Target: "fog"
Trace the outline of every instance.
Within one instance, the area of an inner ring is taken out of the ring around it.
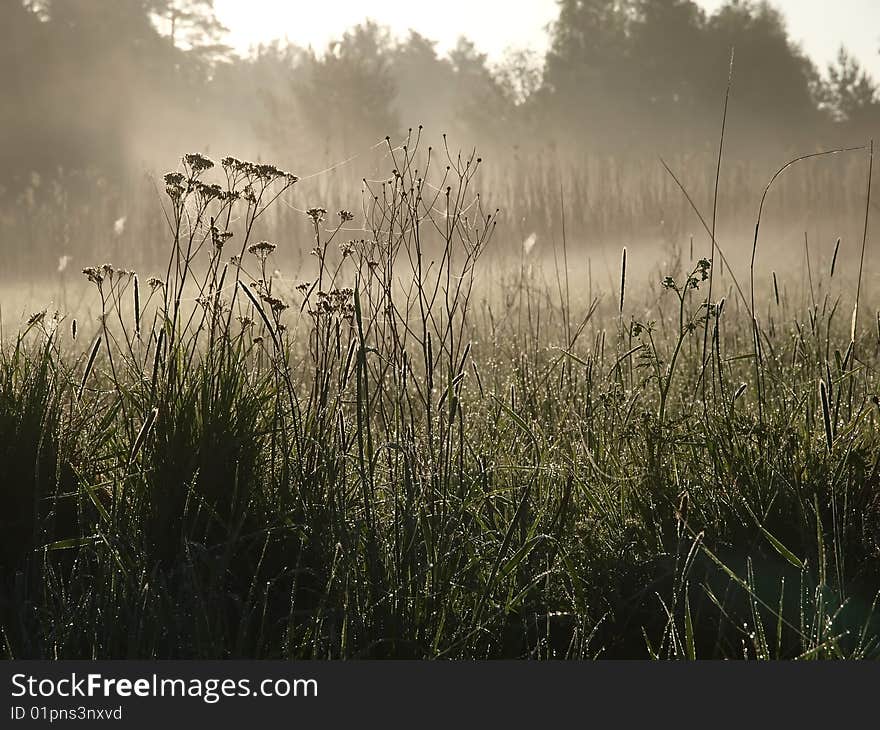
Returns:
[[[432,39],[413,32],[401,39],[367,18],[355,27],[337,29],[336,40],[318,50],[274,42],[242,58],[225,45],[227,30],[215,19],[212,0],[7,0],[0,29],[3,103],[0,113],[0,229],[8,291],[29,291],[105,259],[149,269],[162,259],[167,235],[161,174],[177,168],[184,152],[271,162],[301,178],[263,232],[279,242],[279,261],[295,268],[302,264],[311,239],[302,212],[311,205],[358,210],[363,205],[363,180],[380,181],[393,175],[395,151],[416,141],[440,182],[446,164],[475,150],[482,164],[478,182],[483,205],[502,210],[492,252],[502,260],[516,259],[529,236],[537,242],[529,256],[550,261],[562,242],[580,269],[611,267],[625,244],[648,271],[681,253],[705,256],[714,212],[718,244],[735,270],[749,262],[760,197],[771,176],[791,158],[826,150],[858,148],[803,161],[779,178],[768,195],[759,265],[774,270],[803,255],[805,234],[819,256],[842,237],[841,253],[859,250],[863,228],[869,139],[880,127],[880,104],[874,79],[844,50],[830,68],[817,68],[790,39],[783,17],[766,3],[729,2],[709,14],[689,0],[560,0],[546,56],[511,49],[501,62],[492,62],[463,34],[453,51],[441,53]],[[723,154],[716,207],[715,178],[724,120]]]

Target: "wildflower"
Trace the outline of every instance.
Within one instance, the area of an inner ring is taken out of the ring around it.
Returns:
[[[224,192],[218,184],[208,184],[197,182],[195,185],[195,190],[202,199],[204,203],[210,202],[212,200],[223,196]]]
[[[272,310],[277,315],[290,307],[281,299],[264,293],[261,298],[264,302],[268,304]]]
[[[296,285],[295,289],[303,293],[307,291],[311,288],[311,284],[308,282],[301,282],[300,284]]]
[[[184,164],[190,167],[194,175],[197,175],[214,167],[214,162],[205,156],[198,153],[192,153],[184,155],[183,160]]]
[[[150,276],[147,280],[147,284],[151,289],[153,291],[164,287],[164,282],[159,278],[154,276]]]
[[[275,166],[270,164],[258,164],[254,166],[254,171],[257,177],[268,182],[271,182],[285,174]]]
[[[343,223],[352,221],[355,217],[354,214],[349,211],[343,209],[338,212],[339,217]]]
[[[233,237],[233,233],[230,231],[221,231],[213,225],[211,229],[212,242],[214,246],[218,251],[221,250],[226,241]]]
[[[241,262],[241,257],[238,255],[234,255],[232,256],[231,256],[229,261],[231,265],[236,266],[240,266]]]
[[[347,257],[354,254],[356,250],[355,245],[353,241],[346,242],[342,242],[339,244],[340,252],[343,258]]]
[[[43,321],[47,313],[47,308],[35,313],[30,316],[27,322],[28,327]]]
[[[314,223],[317,224],[325,220],[326,214],[327,213],[326,209],[318,207],[313,207],[306,211],[307,215],[311,218]]]
[[[710,262],[704,258],[698,262],[698,269],[701,275],[701,279],[704,281],[708,279],[709,273],[711,266]]]
[[[256,256],[261,260],[265,260],[277,248],[276,244],[263,240],[248,247],[248,251],[252,254]]]
[[[87,277],[90,282],[100,285],[103,282],[104,276],[101,269],[97,267],[87,267],[82,269],[82,273]]]

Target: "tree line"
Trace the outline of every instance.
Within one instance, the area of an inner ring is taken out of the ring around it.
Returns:
[[[240,57],[224,44],[225,30],[214,15],[213,0],[4,0],[0,32],[0,185],[13,189],[35,173],[93,168],[112,176],[172,161],[183,149],[278,158],[281,162],[317,166],[354,153],[419,123],[501,155],[543,149],[627,156],[662,149],[686,153],[716,144],[731,55],[735,53],[730,119],[733,138],[744,154],[765,147],[860,143],[880,126],[880,95],[875,81],[843,47],[835,63],[819,70],[789,36],[783,16],[768,3],[732,0],[710,14],[690,0],[561,0],[545,58],[515,49],[494,64],[464,35],[449,53],[440,53],[432,40],[414,31],[400,39],[370,20],[344,32],[325,49],[313,49],[275,42]]]

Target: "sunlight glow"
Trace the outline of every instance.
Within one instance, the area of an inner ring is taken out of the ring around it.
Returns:
[[[346,29],[370,17],[389,27],[396,36],[404,37],[410,28],[437,42],[439,52],[445,52],[454,46],[458,37],[464,34],[494,61],[500,60],[507,48],[528,48],[542,55],[548,44],[547,25],[557,18],[556,0],[523,0],[514,4],[507,0],[445,0],[441,3],[429,3],[422,0],[324,0],[307,3],[288,0],[215,0],[217,15],[230,30],[229,43],[241,54],[257,44],[285,38],[295,44],[320,50]],[[841,41],[876,77],[880,77],[880,2],[872,0],[772,0],[772,4],[782,10],[786,16],[791,37],[800,44],[821,70],[834,58]],[[725,0],[697,0],[710,12],[721,6]]]

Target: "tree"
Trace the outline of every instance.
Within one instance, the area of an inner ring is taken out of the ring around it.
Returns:
[[[829,64],[827,71],[827,79],[823,84],[822,102],[824,107],[829,111],[834,121],[860,129],[866,128],[880,121],[880,101],[877,84],[858,62],[845,48],[840,47],[835,63]]]
[[[396,136],[400,125],[396,107],[396,90],[390,67],[391,41],[388,30],[371,21],[366,21],[343,34],[341,39],[331,42],[323,55],[318,55],[312,50],[305,52],[293,78],[293,94],[300,130],[311,140],[310,147],[317,148],[316,142],[323,144],[326,156],[359,152],[387,135]]]
[[[773,148],[783,145],[800,148],[813,137],[820,121],[816,98],[819,76],[813,64],[789,38],[783,16],[765,1],[757,3],[746,0],[729,0],[707,21],[706,54],[694,64],[698,84],[707,109],[719,105],[728,73],[730,49],[735,49],[734,79],[731,100],[731,125],[749,145],[765,144]]]
[[[576,135],[583,141],[594,141],[600,146],[613,138],[620,119],[635,112],[631,93],[633,76],[628,36],[633,7],[629,0],[559,0],[560,10],[558,20],[551,26],[551,45],[546,57],[543,92],[536,101],[546,109],[545,116],[567,137]]]
[[[147,0],[151,13],[156,20],[160,28],[166,31],[172,47],[194,51],[203,58],[210,61],[214,61],[227,57],[231,48],[222,42],[222,38],[229,31],[217,18],[214,11],[214,0]]]

